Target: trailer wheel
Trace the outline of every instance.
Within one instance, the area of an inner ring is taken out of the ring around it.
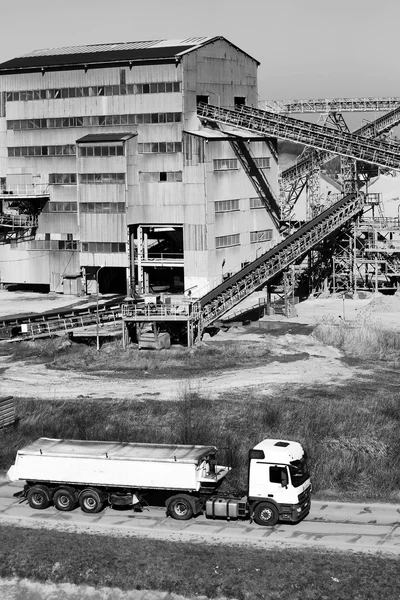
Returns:
[[[74,494],[71,490],[65,488],[61,488],[56,491],[53,496],[53,502],[55,506],[58,510],[66,512],[74,509],[76,505],[76,500]]]
[[[257,524],[263,526],[273,526],[277,523],[279,518],[279,514],[277,509],[274,505],[269,503],[264,502],[257,505],[254,511],[254,519]]]
[[[50,494],[48,488],[45,486],[40,485],[36,485],[29,488],[27,492],[27,499],[28,503],[31,508],[40,510],[45,509],[50,505]]]
[[[82,492],[79,498],[79,504],[82,511],[86,513],[97,513],[101,511],[104,504],[99,493],[93,489],[87,489]]]
[[[177,497],[172,500],[169,505],[168,509],[171,517],[177,520],[189,520],[193,515],[193,510],[192,505],[188,498],[182,497]]]

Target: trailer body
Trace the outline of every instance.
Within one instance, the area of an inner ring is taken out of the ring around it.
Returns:
[[[204,511],[207,517],[231,519],[248,518],[262,525],[274,525],[279,520],[295,523],[307,515],[311,505],[311,483],[303,447],[298,443],[285,440],[264,440],[249,451],[248,486],[247,495],[240,498],[219,494],[218,487],[229,472],[231,467],[216,464],[216,446],[141,444],[113,442],[62,440],[41,438],[17,452],[15,464],[8,471],[9,480],[26,480],[24,491],[31,508],[46,508],[52,503],[60,510],[72,510],[78,503],[84,512],[99,512],[105,504],[140,506],[146,498],[157,496],[162,499],[169,515],[176,519],[185,520]]]

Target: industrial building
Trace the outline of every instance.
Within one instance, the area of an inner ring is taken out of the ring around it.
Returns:
[[[279,197],[276,140],[256,132],[231,133],[203,127],[195,110],[199,102],[232,108],[258,106],[257,81],[258,61],[221,36],[174,40],[162,40],[38,50],[0,64],[0,171],[1,231],[0,284],[14,283],[67,294],[89,294],[95,292],[97,276],[101,293],[188,293],[199,298],[221,281],[266,251],[278,234],[279,221],[271,208]]]

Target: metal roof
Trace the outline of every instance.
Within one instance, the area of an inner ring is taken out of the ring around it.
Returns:
[[[132,42],[123,42],[44,49],[40,49],[10,60],[0,64],[0,73],[8,73],[32,71],[60,70],[70,68],[89,68],[99,67],[109,63],[118,64],[128,64],[151,62],[170,62],[178,59],[184,54],[211,42],[225,38],[221,37],[193,37],[171,40],[156,40]],[[236,45],[228,43],[242,52]]]
[[[203,457],[217,450],[214,446],[148,444],[98,441],[52,439],[48,438],[41,438],[17,451],[19,455],[34,455],[72,457],[80,457],[104,459],[167,462],[175,462],[195,464]]]
[[[129,139],[138,135],[138,132],[122,132],[120,133],[108,133],[92,134],[88,134],[76,140],[76,143],[91,143],[127,141]]]

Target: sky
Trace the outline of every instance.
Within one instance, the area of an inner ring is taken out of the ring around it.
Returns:
[[[2,0],[3,15],[0,42],[0,63],[36,49],[100,43],[183,38],[194,36],[223,36],[261,62],[258,73],[260,100],[279,99],[400,96],[399,63],[399,39],[400,3],[396,0],[252,0],[20,0]]]

